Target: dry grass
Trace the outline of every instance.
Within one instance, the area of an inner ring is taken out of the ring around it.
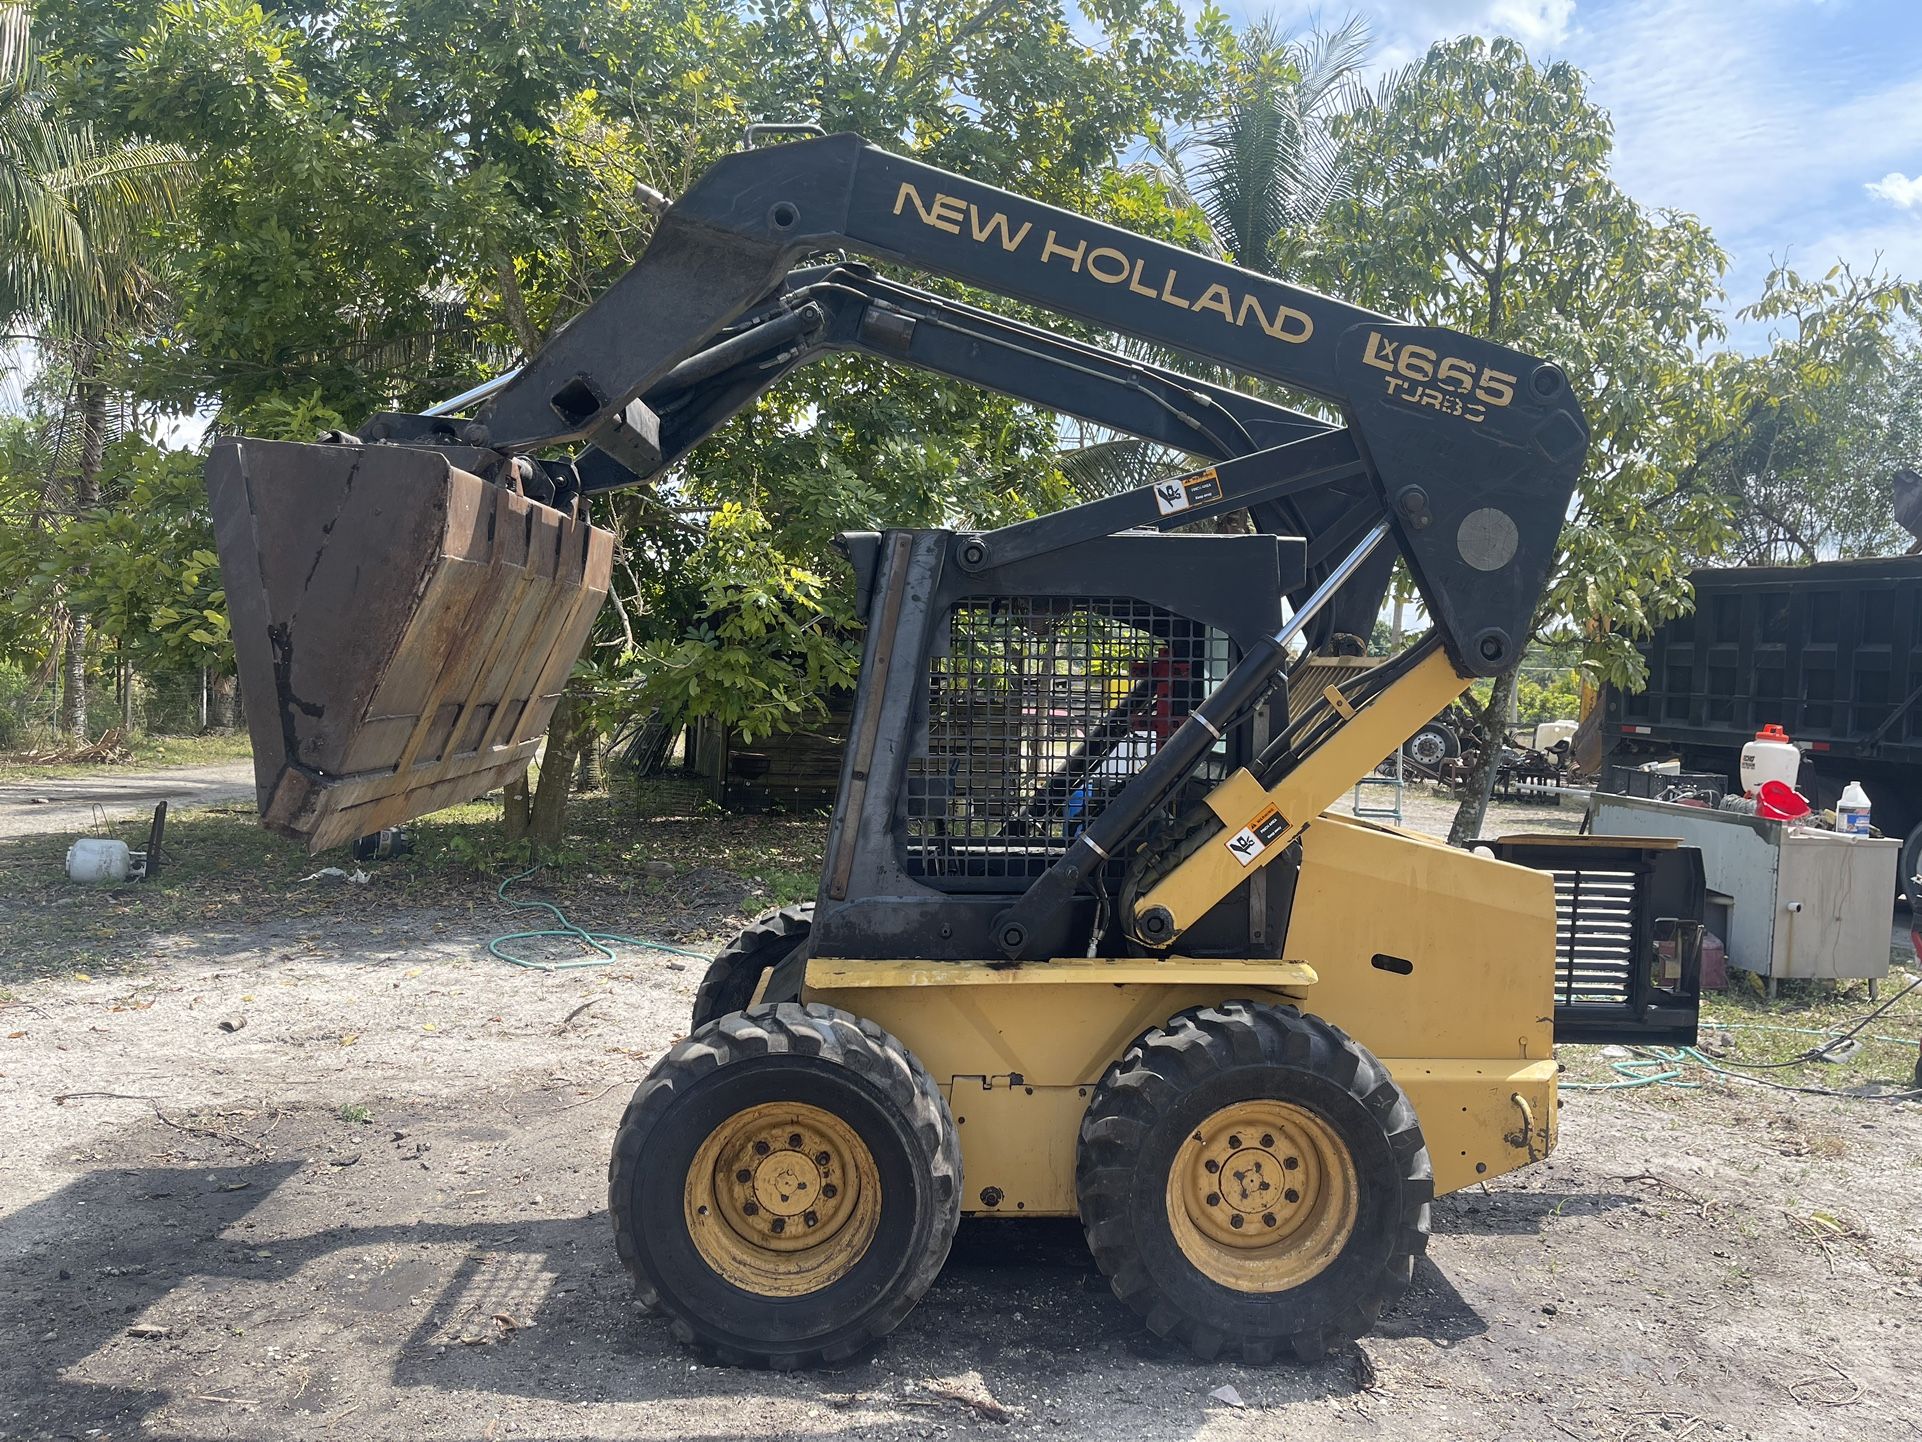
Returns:
[[[370,886],[302,880],[326,865],[355,869],[344,849],[310,859],[299,846],[260,829],[249,805],[182,811],[169,821],[163,868],[153,882],[105,888],[68,881],[63,862],[70,836],[33,836],[0,841],[0,984],[72,972],[105,973],[141,970],[146,937],[248,926],[281,916],[309,917],[365,924],[369,919],[431,912],[447,920],[506,932],[524,925],[496,899],[496,887],[535,860],[525,849],[504,843],[497,800],[446,810],[412,824],[413,854],[369,864]],[[739,891],[749,911],[813,896],[826,824],[821,816],[730,816],[706,804],[694,788],[672,782],[575,797],[563,845],[513,892],[554,901],[585,926],[622,931],[645,899],[650,911],[696,892]],[[137,849],[145,845],[145,821],[126,821],[110,830]],[[647,875],[649,861],[673,867],[672,875]]]

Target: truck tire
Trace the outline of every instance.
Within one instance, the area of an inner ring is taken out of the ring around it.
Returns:
[[[665,1317],[675,1337],[723,1364],[788,1369],[846,1361],[895,1328],[926,1292],[947,1256],[960,1216],[961,1163],[956,1124],[936,1084],[899,1042],[873,1023],[825,1006],[781,1003],[723,1015],[671,1049],[643,1081],[623,1117],[610,1162],[610,1210],[619,1253],[645,1309]]]
[[[1411,1103],[1373,1055],[1338,1029],[1291,1007],[1229,1001],[1184,1012],[1138,1039],[1100,1082],[1081,1126],[1076,1171],[1079,1210],[1090,1248],[1114,1290],[1157,1335],[1182,1343],[1204,1360],[1224,1354],[1262,1365],[1285,1353],[1307,1362],[1366,1332],[1407,1286],[1427,1243],[1433,1186],[1430,1159]]]
[[[752,1003],[763,976],[807,939],[810,932],[814,905],[813,901],[766,912],[745,928],[710,963],[699,986],[690,1021],[690,1032],[724,1014],[745,1009]]]
[[[1431,770],[1438,769],[1443,762],[1461,754],[1460,739],[1453,729],[1439,722],[1431,722],[1424,726],[1405,744],[1403,749],[1408,758]]]
[[[1918,823],[1907,835],[1900,854],[1900,868],[1898,878],[1898,889],[1908,899],[1913,918],[1922,919],[1922,887],[1915,879],[1922,866],[1922,823]]]

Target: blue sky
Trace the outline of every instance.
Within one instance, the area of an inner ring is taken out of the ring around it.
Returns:
[[[1879,252],[1887,269],[1922,281],[1922,0],[1406,0],[1352,5],[1373,24],[1382,65],[1414,59],[1434,40],[1464,33],[1513,34],[1538,58],[1570,60],[1588,73],[1592,98],[1611,113],[1617,132],[1617,181],[1643,204],[1690,210],[1706,221],[1732,257],[1727,282],[1731,312],[1758,293],[1772,255],[1819,274],[1839,258],[1865,269]],[[1271,12],[1293,26],[1340,19],[1351,7],[1224,0],[1237,17]],[[1756,329],[1746,326],[1733,337],[1747,348],[1765,343]]]

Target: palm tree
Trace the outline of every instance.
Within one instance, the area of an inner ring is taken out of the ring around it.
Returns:
[[[1404,72],[1393,72],[1370,88],[1361,72],[1372,40],[1365,22],[1353,15],[1337,28],[1298,36],[1284,32],[1273,18],[1261,19],[1239,38],[1226,72],[1222,103],[1201,125],[1156,144],[1148,166],[1180,203],[1194,206],[1207,218],[1218,257],[1285,280],[1301,261],[1325,212],[1351,190],[1352,157],[1341,136],[1342,120],[1386,100]],[[1055,460],[1064,475],[1083,495],[1100,496],[1131,489],[1190,461],[1152,442],[1098,434],[1064,447]],[[1121,338],[1120,350],[1192,373],[1194,361],[1153,346]],[[1236,377],[1224,371],[1208,378],[1234,384]]]
[[[65,117],[34,49],[27,7],[18,0],[0,0],[0,332],[66,354],[74,381],[62,433],[74,457],[72,475],[49,496],[77,515],[95,507],[110,404],[102,367],[115,341],[152,300],[152,278],[140,259],[141,244],[153,219],[170,213],[194,175],[190,159],[178,145],[101,142],[90,127]],[[72,612],[67,618],[62,730],[84,736],[87,724],[85,659],[88,628],[86,615]]]
[[[1361,73],[1372,41],[1364,20],[1354,15],[1332,31],[1313,30],[1302,36],[1285,34],[1271,16],[1258,21],[1242,38],[1230,68],[1224,104],[1203,126],[1163,148],[1163,157],[1176,184],[1202,209],[1222,251],[1243,267],[1286,278],[1308,236],[1330,206],[1350,192],[1352,163],[1340,133],[1342,120],[1379,103],[1397,81],[1392,74],[1371,90]]]

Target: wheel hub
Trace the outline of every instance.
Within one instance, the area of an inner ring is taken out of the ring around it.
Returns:
[[[685,1212],[690,1236],[707,1263],[734,1284],[763,1294],[790,1295],[816,1290],[845,1274],[864,1254],[879,1222],[879,1180],[870,1151],[844,1120],[811,1105],[776,1103],[750,1107],[729,1118],[708,1137],[689,1168]]]
[[[1170,1228],[1187,1258],[1213,1280],[1240,1291],[1267,1292],[1301,1284],[1334,1260],[1353,1229],[1359,1195],[1352,1160],[1334,1129],[1318,1115],[1288,1103],[1263,1099],[1233,1104],[1215,1113],[1192,1132],[1177,1155],[1167,1184]]]

